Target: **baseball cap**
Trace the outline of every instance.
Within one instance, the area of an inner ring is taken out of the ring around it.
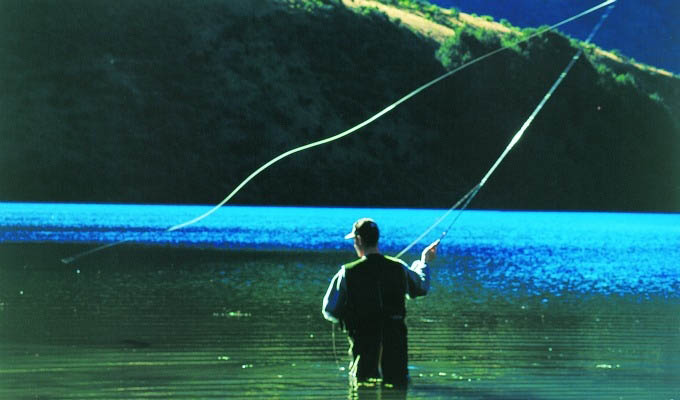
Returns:
[[[358,235],[368,242],[377,242],[379,235],[379,230],[377,225],[373,219],[369,218],[362,218],[358,220],[353,224],[352,231],[343,238],[347,239],[351,239]]]

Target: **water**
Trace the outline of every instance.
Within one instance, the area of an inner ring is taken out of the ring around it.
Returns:
[[[559,213],[466,211],[446,238],[433,268],[434,287],[427,297],[407,303],[412,387],[405,393],[369,388],[354,393],[347,386],[344,333],[336,332],[333,340],[331,326],[320,316],[320,302],[329,280],[339,265],[353,258],[350,243],[341,239],[356,218],[370,215],[381,225],[383,251],[396,254],[441,214],[442,210],[399,210],[251,207],[228,207],[189,229],[168,233],[163,230],[207,211],[205,207],[39,204],[0,203],[0,398],[401,398],[680,399],[680,268],[680,216],[673,214]],[[126,239],[132,241],[64,265],[59,260],[106,242]]]
[[[488,286],[503,290],[520,283],[536,293],[570,290],[591,293],[678,296],[680,248],[680,214],[574,213],[465,211],[446,238],[440,254],[452,257],[446,271],[457,271],[457,263],[473,264],[477,280]],[[182,230],[167,233],[167,228],[202,214],[210,208],[203,206],[163,206],[5,203],[0,205],[0,242],[34,242],[89,243],[91,248],[104,243],[126,240],[139,244],[244,250],[322,251],[352,249],[342,238],[351,228],[352,221],[364,216],[371,216],[381,224],[381,249],[388,254],[396,254],[443,214],[442,210],[263,207],[223,207],[210,217]],[[440,233],[436,229],[423,243],[436,239]]]

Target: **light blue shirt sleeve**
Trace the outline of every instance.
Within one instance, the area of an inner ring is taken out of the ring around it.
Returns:
[[[334,323],[339,323],[345,311],[347,293],[344,265],[332,279],[323,300],[322,311],[324,318]]]

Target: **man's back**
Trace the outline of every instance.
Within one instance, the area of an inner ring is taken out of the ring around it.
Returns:
[[[388,383],[405,384],[407,377],[407,330],[404,322],[405,314],[405,296],[408,290],[405,266],[402,262],[377,254],[371,254],[353,263],[345,265],[345,276],[347,280],[347,311],[345,322],[352,343],[353,371],[358,380],[366,380],[381,377],[377,366],[381,366],[383,380]]]
[[[347,315],[345,322],[349,328],[354,325],[365,323],[379,319],[400,317],[402,320],[405,315],[405,295],[407,290],[406,275],[402,263],[379,254],[372,254],[345,266],[345,276],[347,280]]]

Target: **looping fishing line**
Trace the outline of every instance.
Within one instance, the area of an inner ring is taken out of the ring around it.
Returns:
[[[527,37],[505,46],[499,48],[470,61],[428,82],[409,93],[368,119],[349,129],[330,137],[288,150],[264,164],[249,175],[228,195],[220,202],[208,211],[192,219],[168,228],[165,232],[172,232],[194,224],[211,215],[228,202],[247,184],[254,178],[266,169],[283,159],[296,153],[335,141],[351,134],[372,123],[419,93],[460,71],[513,46],[527,41],[548,31],[553,30],[565,24],[580,18],[617,1],[618,0],[607,0],[600,4],[551,26],[539,30]],[[118,242],[106,244],[61,260],[65,265],[82,257],[129,241],[129,238]]]
[[[395,256],[400,257],[415,245],[444,220],[452,212],[460,206],[458,213],[439,237],[439,242],[443,239],[454,224],[471,201],[477,194],[507,155],[520,139],[524,133],[567,75],[583,53],[583,48],[579,48],[568,64],[558,77],[541,101],[521,127],[516,133],[499,157],[477,185],[476,185],[459,200],[445,213],[429,227],[417,238]],[[585,41],[586,45],[590,42],[602,25],[605,20],[613,9],[615,5],[611,4],[594,27]]]

